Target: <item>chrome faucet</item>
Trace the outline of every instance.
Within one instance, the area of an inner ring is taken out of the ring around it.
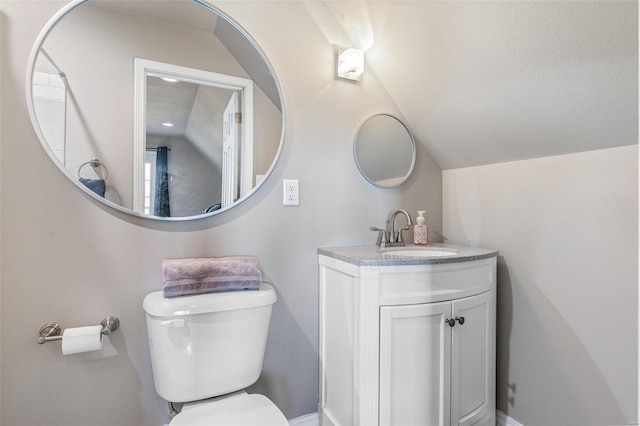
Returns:
[[[403,209],[399,209],[390,212],[386,221],[386,228],[382,229],[372,226],[370,229],[378,232],[378,237],[376,243],[377,246],[382,247],[405,246],[404,239],[402,232],[406,230],[409,230],[412,225],[411,217],[407,211]],[[407,226],[395,232],[395,220],[398,214],[404,214],[407,222]]]

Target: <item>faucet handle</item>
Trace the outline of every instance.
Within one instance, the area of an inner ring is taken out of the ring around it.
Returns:
[[[376,246],[381,246],[382,242],[386,242],[386,231],[385,229],[381,229],[377,227],[373,226],[371,226],[369,230],[378,232],[377,240],[376,242]]]
[[[411,227],[411,222],[409,219],[409,222],[407,226],[401,229],[397,232],[397,242],[405,244],[404,243],[403,231],[408,231]]]

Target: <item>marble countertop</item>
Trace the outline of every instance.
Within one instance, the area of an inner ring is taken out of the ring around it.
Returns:
[[[336,247],[318,249],[318,254],[330,257],[356,265],[361,266],[388,266],[411,265],[421,265],[455,263],[484,259],[498,256],[498,250],[440,243],[435,243],[424,246],[409,244],[403,247],[394,247],[382,249],[374,245],[368,246]],[[401,256],[392,254],[394,251],[421,250],[425,249],[439,251],[451,251],[455,254],[445,256],[425,257]]]

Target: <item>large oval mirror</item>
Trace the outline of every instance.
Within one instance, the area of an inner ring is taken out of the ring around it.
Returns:
[[[404,123],[394,116],[387,114],[377,114],[367,119],[358,130],[354,142],[354,155],[356,166],[364,178],[374,185],[383,188],[393,188],[399,186],[407,180],[414,168],[416,153],[415,143],[412,134]]]
[[[257,44],[239,25],[207,3],[199,0],[75,0],[59,12],[44,28],[32,50],[27,77],[27,99],[34,128],[48,154],[69,179],[92,196],[117,209],[135,215],[164,220],[185,220],[203,217],[230,209],[254,193],[273,169],[281,151],[284,129],[284,109],[281,88],[270,64]]]

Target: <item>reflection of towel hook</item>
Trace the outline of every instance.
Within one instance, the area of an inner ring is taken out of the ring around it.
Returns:
[[[82,164],[81,164],[78,170],[78,178],[81,178],[81,171],[83,167],[87,165],[91,165],[94,169],[100,166],[104,169],[105,173],[105,175],[103,179],[106,181],[108,178],[109,174],[108,170],[105,165],[101,163],[99,159],[92,159]]]

